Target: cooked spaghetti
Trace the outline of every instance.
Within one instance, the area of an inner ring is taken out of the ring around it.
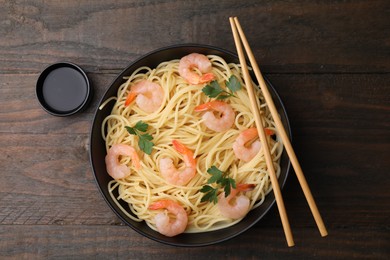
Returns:
[[[100,109],[105,106],[108,102],[115,101],[111,114],[106,117],[102,125],[102,134],[106,144],[107,151],[115,144],[127,144],[134,148],[139,156],[140,168],[134,167],[129,156],[120,156],[118,164],[129,166],[129,173],[126,177],[109,181],[108,188],[112,198],[126,215],[135,221],[144,221],[153,229],[157,231],[155,217],[160,210],[151,210],[149,206],[157,201],[166,199],[176,202],[183,207],[188,217],[188,223],[184,232],[205,232],[225,228],[238,222],[243,218],[235,219],[226,217],[221,214],[217,203],[206,201],[201,202],[203,194],[200,190],[206,185],[211,175],[206,171],[213,166],[225,172],[237,183],[254,184],[254,189],[244,193],[250,202],[250,209],[254,209],[262,204],[266,196],[271,190],[270,178],[267,172],[265,160],[261,149],[254,158],[246,162],[237,158],[232,148],[233,144],[241,132],[247,129],[255,127],[254,117],[251,112],[250,103],[239,64],[227,63],[223,58],[213,55],[207,55],[212,65],[211,72],[216,80],[224,90],[228,91],[225,82],[233,75],[241,82],[242,88],[223,101],[230,105],[234,112],[234,122],[229,129],[219,132],[210,129],[206,126],[201,112],[197,112],[195,108],[214,99],[204,94],[201,89],[209,83],[191,84],[179,74],[179,59],[160,63],[156,68],[141,67],[134,71],[118,89],[116,97],[109,98],[101,105]],[[186,184],[176,185],[166,180],[162,174],[159,163],[163,158],[170,158],[179,170],[185,168],[182,155],[172,145],[172,140],[177,140],[193,152],[193,156],[196,160],[196,174]],[[131,90],[136,84],[145,80],[158,84],[162,90],[161,103],[154,112],[146,112],[135,102],[125,104]],[[258,87],[255,88],[258,97],[265,128],[275,132],[274,137],[267,137],[277,176],[281,173],[279,163],[283,147],[274,127],[274,123]],[[142,121],[148,125],[147,131],[153,138],[153,147],[150,155],[141,150],[138,145],[138,136],[129,134],[126,130],[127,126],[133,127],[138,121]],[[121,207],[120,200],[127,202],[128,207]],[[219,188],[218,193],[223,193],[223,189]]]

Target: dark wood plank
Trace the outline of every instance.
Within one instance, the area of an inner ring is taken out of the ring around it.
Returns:
[[[25,1],[21,3],[10,1],[3,1],[3,7],[0,11],[0,68],[7,73],[37,72],[48,64],[61,60],[70,60],[79,64],[94,72],[122,68],[131,61],[143,54],[160,47],[185,42],[191,42],[215,45],[235,51],[228,21],[228,16],[239,16],[255,52],[266,72],[319,72],[390,72],[390,66],[388,59],[390,52],[388,45],[390,38],[388,31],[390,4],[387,0],[365,1],[300,1],[296,2],[282,1],[242,1],[228,0],[215,2],[209,1],[198,3],[171,0],[142,2],[132,1],[117,1],[113,3],[102,0],[92,2],[74,1],[63,2]]]
[[[390,89],[387,84],[390,79],[389,74],[327,74],[319,75],[315,74],[293,75],[280,75],[270,74],[269,77],[272,83],[280,95],[291,119],[292,128],[305,128],[315,134],[323,135],[324,134],[330,135],[334,138],[348,136],[352,136],[347,132],[354,129],[356,135],[365,135],[372,131],[377,131],[382,139],[385,135],[389,133],[390,119],[383,116],[390,111]],[[300,134],[309,134],[300,130]],[[321,128],[328,132],[321,132]],[[375,139],[376,135],[371,136]]]
[[[47,224],[92,224],[96,223],[103,224],[118,222],[103,200],[94,181],[89,164],[88,152],[88,137],[84,135],[71,134],[65,135],[52,134],[48,135],[28,134],[0,134],[0,152],[1,156],[0,163],[3,172],[0,176],[0,224],[34,224],[38,225]]]
[[[190,249],[166,246],[143,237],[127,227],[121,226],[56,226],[36,225],[32,226],[10,225],[4,225],[0,232],[3,238],[0,243],[0,257],[27,258],[75,258],[79,259],[88,258],[110,259],[114,258],[139,259],[170,259],[174,257],[178,259],[223,259],[227,258],[232,259],[313,259],[387,259],[389,255],[389,233],[383,230],[367,229],[337,229],[328,238],[321,238],[314,230],[302,229],[295,230],[297,246],[290,248],[286,247],[283,232],[263,227],[254,228],[231,240],[213,246]],[[28,228],[29,232],[24,231]]]

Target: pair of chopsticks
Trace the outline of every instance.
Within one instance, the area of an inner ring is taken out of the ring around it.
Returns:
[[[262,147],[271,181],[272,186],[281,220],[288,246],[294,246],[294,242],[290,226],[284,204],[277,178],[275,172],[264,129],[259,108],[257,107],[257,103],[251,80],[245,58],[241,43],[242,42],[260,87],[275,123],[278,134],[279,133],[298,179],[318,228],[322,237],[327,236],[327,231],[305,178],[299,163],[286,132],[280,119],[276,108],[256,61],[239,22],[237,17],[231,17],[229,18],[238,54],[251,104],[260,141],[264,144]]]

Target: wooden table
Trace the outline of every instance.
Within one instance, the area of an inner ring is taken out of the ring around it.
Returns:
[[[243,258],[248,259],[390,259],[390,183],[389,179],[390,157],[390,30],[390,1],[241,1],[231,0],[209,1],[62,1],[0,1],[0,258],[56,258],[195,259]],[[114,77],[130,62],[148,52],[161,47],[179,43],[200,43],[218,46],[235,52],[228,16],[239,16],[255,55],[262,69],[277,89],[287,109],[292,127],[294,147],[330,235],[323,239],[319,234],[293,171],[282,191],[296,244],[293,248],[287,247],[276,206],[255,226],[241,235],[224,243],[198,248],[180,248],[164,245],[145,238],[123,224],[103,200],[95,183],[88,156],[90,127],[98,102]],[[93,101],[87,110],[80,114],[65,118],[51,116],[42,110],[36,99],[35,86],[38,75],[46,66],[57,61],[75,62],[86,70],[95,90]]]

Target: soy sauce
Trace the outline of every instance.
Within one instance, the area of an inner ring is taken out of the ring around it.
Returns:
[[[70,112],[80,107],[86,99],[88,94],[88,83],[83,75],[77,70],[71,67],[59,67],[49,72],[44,80],[42,87],[42,96],[48,108],[56,111],[65,113]]]

